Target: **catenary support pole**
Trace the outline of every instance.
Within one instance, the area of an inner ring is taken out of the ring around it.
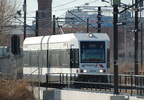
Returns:
[[[24,40],[26,37],[26,19],[27,7],[26,0],[24,0],[23,11],[24,9]]]
[[[135,9],[135,32],[134,30],[135,34],[135,75],[138,75],[138,4],[136,4],[135,7],[136,11]],[[135,82],[137,85],[137,79],[136,77]],[[135,3],[139,2],[137,1],[139,0],[135,0]]]
[[[38,17],[38,11],[36,11],[36,27],[35,32],[35,36],[38,36],[39,30],[39,24],[38,19],[39,15]]]
[[[87,33],[89,33],[89,18],[87,18]]]
[[[141,23],[141,70],[143,66],[143,23]]]
[[[101,12],[101,7],[98,7],[98,15],[97,16],[98,20],[97,24],[98,22],[98,33],[101,33],[101,15],[102,17]]]
[[[55,15],[53,15],[53,35],[57,34],[56,33],[56,24],[55,19],[56,21]]]
[[[114,94],[119,94],[118,89],[118,28],[117,24],[118,20],[118,5],[113,5],[113,10],[114,18],[113,16],[114,20],[114,24],[113,22],[114,26],[113,30],[114,38]]]

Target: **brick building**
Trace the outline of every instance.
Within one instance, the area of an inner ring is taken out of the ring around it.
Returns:
[[[43,26],[47,27],[45,26],[50,27],[51,27],[51,21],[52,7],[52,0],[38,0],[38,8],[39,16],[38,14],[39,18],[38,16],[39,20],[39,27],[45,27]]]

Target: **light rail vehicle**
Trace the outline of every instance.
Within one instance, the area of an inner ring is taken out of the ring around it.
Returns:
[[[108,74],[110,73],[109,58],[110,40],[107,34],[105,33],[70,33],[68,34],[51,35],[47,36],[29,37],[25,39],[23,44],[24,58],[23,76],[26,77],[27,75],[31,75],[28,78],[29,80],[38,81],[38,75],[40,75],[40,81],[42,82],[46,82],[46,74],[49,74],[49,80],[54,81],[56,81],[59,77],[59,73],[66,74],[76,74],[76,76],[75,76],[77,80],[86,81],[94,81],[93,78],[85,78],[87,74],[90,77],[94,77],[89,74]],[[97,77],[97,81],[100,81],[99,77]],[[102,81],[107,81],[108,79],[104,80]]]

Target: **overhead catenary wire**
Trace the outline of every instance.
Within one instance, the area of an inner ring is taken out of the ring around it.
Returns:
[[[54,12],[58,12],[64,10],[68,10],[73,8],[75,7],[69,7],[69,5],[79,0],[73,0],[68,2],[67,2],[63,4],[59,3],[55,1],[52,3],[56,3],[59,5],[51,8],[53,9],[49,8],[51,7],[44,9],[46,10],[39,10],[39,12],[47,12],[48,13],[52,11]],[[27,15],[28,17],[32,15],[33,14],[35,14],[35,11],[28,10],[27,13]],[[83,6],[85,3],[90,3],[88,4],[95,2],[99,0],[90,0],[87,2],[83,2]],[[61,15],[62,16],[65,14]],[[61,7],[61,8],[60,9],[60,7]],[[67,8],[64,8],[65,7]],[[57,8],[59,9],[56,9]],[[65,11],[65,13],[66,13],[66,12]],[[42,18],[42,20],[43,20],[43,19]]]
[[[42,27],[37,31],[47,30],[45,31],[51,32],[46,28],[49,24],[50,25],[51,22],[50,22],[46,24],[46,25]],[[35,28],[33,28],[29,25],[27,24],[25,25],[31,28],[31,29],[35,31]],[[19,19],[16,17],[15,17],[17,20],[23,23],[25,23]]]
[[[57,7],[53,7],[53,9],[52,11],[58,11],[65,10],[69,10],[75,7],[69,7],[71,6],[62,5],[64,6],[59,6],[59,7],[63,7],[55,10],[54,8],[58,8]],[[95,2],[99,0],[95,0],[91,2],[90,3],[91,0],[88,2],[86,2],[81,5],[78,6],[83,6],[84,4],[89,3],[89,4]],[[65,7],[65,8],[64,9],[64,7]]]
[[[29,25],[27,24],[25,25],[29,27],[33,30],[36,30]],[[16,17],[14,17],[14,18],[23,23],[25,22],[22,21]]]
[[[39,10],[39,12],[51,12],[51,11],[61,11],[61,10],[68,10],[68,9],[71,9],[75,7],[70,7],[66,5],[73,3],[73,2],[76,2],[77,0],[69,1],[69,2],[62,4],[55,7],[52,7],[52,9],[51,8],[46,8],[45,11],[42,10]],[[26,11],[29,12],[29,13],[26,14],[32,14],[32,13],[35,13],[35,11]],[[59,7],[66,7],[66,8],[57,9],[57,10],[55,10],[55,8],[59,8]],[[93,2],[86,2],[86,3],[92,3],[98,1],[98,0],[94,0]],[[67,6],[67,7],[66,6]]]
[[[31,19],[29,18],[36,18],[30,15],[33,13],[35,13],[35,11],[34,11],[29,12],[28,10],[27,16],[28,14],[28,19],[26,20],[30,21],[34,21]],[[43,19],[38,19],[39,22],[43,22],[47,21],[50,22],[51,20],[47,18],[41,18]],[[71,1],[70,1],[64,4],[61,5],[66,6],[67,6],[67,5],[72,3],[78,0],[73,0]],[[47,8],[45,11],[39,10],[39,12],[50,12],[51,10],[51,8]],[[88,2],[85,3],[92,3],[97,1],[99,0],[91,0]],[[60,16],[64,16],[65,13],[62,13],[64,14]],[[54,8],[60,7],[61,6],[58,6]],[[71,6],[70,8],[72,8]],[[66,9],[68,9],[67,7]],[[62,10],[64,10],[63,8]],[[61,10],[61,9],[60,8],[60,10]],[[59,10],[58,9],[58,11],[59,11]],[[22,18],[22,17],[21,16],[21,18]]]
[[[59,6],[54,7],[52,8],[56,8],[60,7],[65,6],[74,2],[78,0],[72,0],[74,1],[70,1],[64,4],[59,5]]]
[[[68,11],[69,13],[78,18],[84,22],[87,23],[87,22],[78,16],[74,14],[70,11]],[[90,26],[97,29],[97,28],[90,24],[89,23]]]

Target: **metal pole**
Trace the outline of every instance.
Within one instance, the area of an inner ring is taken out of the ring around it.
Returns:
[[[26,37],[26,13],[27,9],[26,0],[24,0],[23,11],[24,9],[24,40]]]
[[[126,25],[124,26],[125,32],[124,30],[125,36],[125,67],[127,67],[127,30],[126,32],[127,26]],[[127,21],[126,14],[126,10],[125,13],[124,18],[125,20],[125,24]],[[126,6],[125,7],[126,9]]]
[[[53,15],[53,35],[55,35],[56,31],[55,19],[55,15]]]
[[[87,33],[89,33],[89,18],[87,18]]]
[[[114,37],[114,94],[119,94],[118,89],[118,28],[117,24],[118,20],[118,5],[114,5],[113,7],[113,11],[114,17],[113,16],[114,20],[114,24],[113,22],[114,27],[113,31]]]
[[[44,37],[45,36],[43,36],[40,43],[40,47],[39,56],[39,60],[38,73],[38,100],[40,100],[40,88],[41,78],[42,72],[42,68],[43,58],[42,60],[43,56],[43,51],[42,44]]]
[[[14,78],[17,79],[17,59],[15,54],[14,57]]]
[[[141,23],[141,70],[143,66],[143,23]]]
[[[135,34],[135,75],[138,75],[138,4],[136,4],[135,7],[136,11],[135,12],[135,32],[134,30]],[[135,3],[139,2],[137,1],[139,0],[135,0]]]
[[[132,19],[134,17],[133,10],[132,12]],[[132,0],[132,6],[134,4],[134,0]],[[132,8],[134,8],[133,6]]]
[[[97,15],[98,19],[98,33],[102,32],[101,31],[101,7],[98,7],[98,17]]]
[[[36,25],[35,36],[38,36],[39,29],[38,25],[39,27],[38,18],[38,11],[36,11]]]

